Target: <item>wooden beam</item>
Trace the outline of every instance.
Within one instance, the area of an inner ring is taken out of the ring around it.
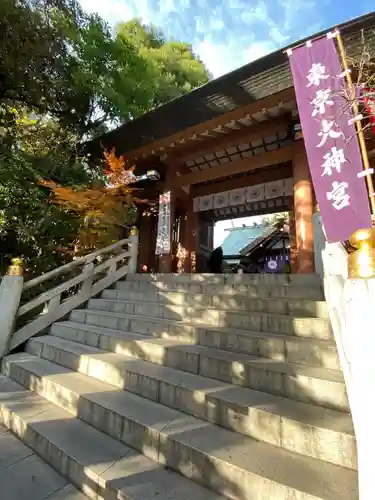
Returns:
[[[136,149],[127,153],[127,158],[131,161],[136,157],[145,154],[146,156],[150,154],[152,150],[156,151],[163,147],[167,147],[170,143],[180,141],[182,138],[187,139],[195,134],[198,135],[208,130],[212,130],[220,125],[224,125],[233,120],[237,120],[249,114],[250,115],[275,106],[280,102],[288,102],[295,99],[295,92],[293,87],[289,88],[256,101],[227,113],[218,116],[212,119],[188,128],[170,136],[153,142],[149,144]]]
[[[261,169],[247,175],[219,182],[209,185],[194,186],[191,191],[191,196],[193,197],[204,196],[210,194],[214,194],[234,189],[266,183],[293,177],[293,173],[292,164],[287,163],[265,169]]]
[[[227,123],[224,127],[227,131],[233,131],[241,129],[245,129],[249,127],[237,120],[232,120],[232,121]],[[230,126],[233,125],[233,127]]]
[[[290,120],[285,116],[281,116],[271,120],[253,125],[244,129],[234,130],[232,132],[222,136],[218,139],[213,139],[203,143],[199,143],[188,149],[185,152],[181,151],[173,151],[169,157],[175,157],[179,159],[179,161],[187,162],[206,155],[225,149],[236,146],[242,142],[249,142],[266,137],[287,130]]]
[[[252,171],[257,169],[279,164],[292,160],[293,154],[294,146],[293,144],[284,148],[261,154],[215,167],[177,177],[176,180],[180,186],[187,185],[197,184],[232,175],[248,171]]]
[[[183,175],[185,165],[181,162],[177,161],[173,162],[168,159],[167,162],[168,171],[170,172],[164,184],[164,192],[169,190],[173,191],[176,197],[185,201],[190,197],[189,193],[183,190],[182,188],[184,185],[179,184],[177,180]]]

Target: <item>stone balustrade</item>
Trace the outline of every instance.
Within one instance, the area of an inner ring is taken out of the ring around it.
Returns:
[[[0,287],[0,358],[33,336],[43,331],[54,322],[64,317],[72,310],[107,288],[127,274],[136,272],[138,249],[138,234],[132,234],[128,239],[124,239],[104,248],[87,255],[29,281],[24,282],[21,266],[11,266],[9,274],[3,277]]]

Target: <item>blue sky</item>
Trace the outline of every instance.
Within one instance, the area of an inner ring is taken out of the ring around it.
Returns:
[[[146,24],[151,22],[162,29],[167,36],[190,42],[213,75],[217,77],[275,50],[333,25],[364,14],[375,8],[374,0],[362,0],[351,2],[343,0],[188,0],[80,0],[85,10],[97,12],[112,25],[139,16]]]

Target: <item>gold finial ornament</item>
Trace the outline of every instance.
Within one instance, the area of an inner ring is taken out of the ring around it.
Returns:
[[[138,233],[137,227],[133,226],[130,232],[131,237],[132,236],[136,236]]]
[[[351,237],[349,241],[352,246],[357,249],[348,256],[348,277],[351,279],[366,279],[375,277],[375,228],[369,228],[367,229],[361,229],[356,231]]]
[[[14,258],[10,261],[12,262],[11,266],[9,266],[7,271],[7,275],[18,276],[22,276],[23,274],[23,262],[21,258]]]

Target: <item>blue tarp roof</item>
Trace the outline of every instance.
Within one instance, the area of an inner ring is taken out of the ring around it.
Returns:
[[[229,233],[221,245],[223,250],[224,256],[228,255],[239,255],[242,249],[246,247],[250,243],[256,239],[262,236],[269,228],[269,226],[258,226],[254,227],[241,227],[230,229]]]

